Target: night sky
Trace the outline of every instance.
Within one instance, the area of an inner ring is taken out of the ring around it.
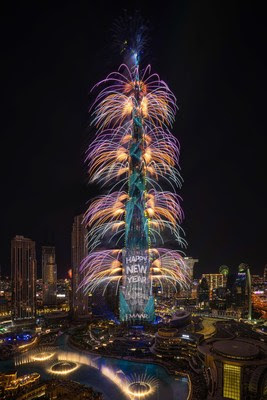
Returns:
[[[206,272],[216,272],[221,264],[225,264],[234,269],[243,261],[252,265],[252,273],[262,273],[267,260],[266,243],[266,205],[267,201],[266,176],[266,67],[264,60],[266,49],[266,15],[257,3],[245,4],[234,1],[162,1],[162,7],[155,6],[155,2],[136,2],[136,7],[152,25],[149,62],[172,89],[178,100],[179,111],[173,131],[181,143],[180,165],[184,183],[181,191],[185,220],[183,225],[188,243],[187,255],[199,258],[196,275]],[[70,265],[70,236],[73,217],[85,210],[87,201],[99,192],[97,188],[89,186],[84,163],[84,152],[90,136],[88,108],[93,99],[89,93],[91,86],[120,64],[121,60],[112,49],[110,29],[115,18],[121,15],[126,4],[112,1],[16,2],[12,1],[1,13],[2,116],[1,121],[1,234],[0,261],[3,272],[10,274],[10,239],[18,233],[36,240],[39,258],[41,245],[55,243],[59,276],[64,277]]]

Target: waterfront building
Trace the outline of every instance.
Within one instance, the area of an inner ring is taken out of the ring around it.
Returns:
[[[267,393],[267,346],[264,342],[250,338],[237,337],[230,340],[213,338],[201,342],[198,347],[198,355],[204,365],[204,371],[209,392],[208,399],[214,399],[218,400],[229,399],[239,400],[244,399],[263,399]]]
[[[72,312],[74,317],[88,316],[88,295],[86,295],[80,287],[79,287],[84,277],[84,271],[83,274],[80,270],[80,266],[82,261],[88,253],[87,242],[86,238],[87,236],[87,230],[85,225],[83,222],[83,215],[79,215],[74,218],[74,222],[72,227],[71,246],[72,273]]]
[[[0,373],[0,395],[3,395],[3,398],[11,399],[14,398],[18,399],[35,398],[34,394],[35,395],[42,393],[44,391],[39,388],[35,393],[35,388],[32,393],[32,388],[36,386],[40,379],[40,375],[36,372],[22,376],[18,377],[16,371],[12,371],[9,373]],[[27,396],[19,396],[20,392],[22,394],[27,393]]]
[[[23,236],[16,236],[11,242],[11,274],[13,297],[13,316],[14,320],[31,319],[35,317],[36,311],[36,263],[35,242],[30,239]]]
[[[47,306],[56,305],[57,296],[56,298],[57,291],[57,266],[55,260],[55,247],[51,246],[42,246],[42,272],[43,294],[43,305]]]
[[[197,353],[197,347],[200,342],[203,338],[203,335],[199,334],[194,334],[187,332],[179,331],[178,329],[170,327],[160,328],[155,335],[155,343],[151,349],[152,352],[161,358],[178,358],[182,357],[187,358],[192,356]]]
[[[72,399],[79,400],[104,400],[104,397],[102,393],[97,392],[91,388],[73,381],[71,381],[64,379],[54,379],[46,382],[46,388],[45,392],[49,399],[55,399],[74,400]]]

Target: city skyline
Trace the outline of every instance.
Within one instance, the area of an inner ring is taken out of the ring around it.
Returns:
[[[262,49],[262,21],[259,12],[249,10],[245,5],[241,11],[237,5],[225,6],[188,5],[181,1],[175,5],[168,5],[162,15],[156,10],[143,9],[143,14],[149,16],[155,37],[152,44],[153,64],[177,94],[179,109],[174,131],[181,142],[181,163],[184,182],[182,191],[185,219],[183,225],[188,243],[187,255],[198,258],[197,275],[216,272],[223,263],[234,269],[242,262],[249,263],[254,273],[261,274],[266,262],[264,247],[266,189],[264,185],[263,104],[261,84],[263,78]],[[58,275],[64,277],[71,264],[70,240],[72,218],[85,211],[88,198],[95,196],[99,188],[87,185],[86,172],[81,161],[87,144],[88,106],[92,99],[87,94],[94,81],[117,63],[116,54],[107,60],[101,44],[107,42],[107,31],[120,6],[108,6],[107,16],[103,16],[101,10],[95,6],[95,19],[87,25],[89,10],[86,6],[78,6],[75,11],[79,25],[72,17],[72,9],[68,4],[62,9],[48,6],[38,11],[40,24],[36,24],[25,6],[16,16],[13,10],[6,8],[6,25],[14,24],[13,34],[5,41],[4,50],[5,85],[4,131],[8,152],[4,154],[2,171],[8,171],[3,180],[6,195],[1,199],[4,212],[1,228],[2,244],[0,258],[3,274],[10,272],[9,241],[17,234],[32,238],[38,244],[36,257],[40,260],[40,246],[52,241],[57,250]],[[92,35],[100,20],[105,32]],[[25,22],[28,28],[21,35],[17,33]],[[18,165],[23,167],[24,173],[17,177]],[[56,27],[61,16],[62,32]],[[158,26],[163,36],[160,41],[157,32]],[[177,51],[170,53],[165,43]],[[100,62],[104,66],[101,75],[98,66]],[[167,74],[164,66],[167,62],[170,67]],[[18,148],[11,147],[14,139]],[[14,200],[21,199],[14,208]],[[38,79],[44,75],[43,83]],[[94,62],[96,56],[100,61]]]
[[[1,159],[2,169],[0,276],[0,398],[4,400],[42,399],[87,400],[206,400],[264,400],[267,395],[267,259],[265,254],[266,208],[267,197],[264,134],[265,100],[263,82],[266,74],[263,59],[265,19],[260,7],[237,3],[172,1],[160,6],[143,2],[138,10],[119,1],[103,3],[66,0],[63,4],[8,2],[2,10],[3,107],[2,132],[4,143]]]

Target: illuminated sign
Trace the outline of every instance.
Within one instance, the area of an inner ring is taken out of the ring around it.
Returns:
[[[187,339],[191,338],[190,337],[190,336],[186,334],[182,334],[182,338]]]
[[[152,302],[151,290],[150,265],[149,256],[145,250],[123,250],[123,264],[124,268],[123,279],[123,285],[121,293],[121,300],[120,304],[121,308],[121,318],[123,321],[136,320],[150,320],[150,311],[148,306],[149,300]]]

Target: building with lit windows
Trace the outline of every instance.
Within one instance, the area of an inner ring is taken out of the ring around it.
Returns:
[[[240,400],[245,399],[256,400],[264,399],[267,394],[267,344],[258,340],[237,337],[233,339],[217,339],[213,338],[201,342],[198,347],[198,356],[203,361],[206,381],[208,386],[209,394],[208,399],[215,399],[219,400],[228,399]]]
[[[168,358],[182,357],[187,358],[196,354],[198,345],[203,338],[203,335],[195,333],[193,334],[189,332],[182,332],[175,328],[160,328],[155,335],[155,342],[151,350],[155,354],[162,358]]]
[[[224,287],[226,285],[226,281],[224,275],[222,274],[203,274],[202,277],[206,278],[207,281],[209,286],[210,292],[210,299],[213,290],[220,287]]]
[[[11,242],[11,270],[12,290],[13,296],[12,300],[13,304],[13,316],[14,320],[31,319],[35,317],[36,311],[36,261],[35,242],[28,238],[21,236],[16,236]]]
[[[48,306],[55,305],[57,299],[56,294],[57,296],[57,266],[55,260],[55,247],[49,246],[42,246],[42,271],[43,293],[43,305]]]
[[[84,273],[81,273],[80,268],[81,263],[88,253],[86,236],[87,238],[87,230],[83,222],[83,214],[75,217],[72,229],[71,244],[72,275],[72,312],[74,317],[80,317],[88,315],[88,295],[84,294],[83,290],[79,288],[79,284],[80,285],[84,277]]]
[[[18,377],[16,371],[12,371],[8,373],[0,373],[0,395],[4,396],[0,398],[11,399],[17,398],[17,394],[21,391],[21,395],[27,392],[28,396],[19,397],[25,399],[27,398],[35,398],[28,392],[33,386],[35,387],[38,383],[40,379],[40,375],[35,372],[22,376]],[[39,394],[43,391],[38,390]]]

